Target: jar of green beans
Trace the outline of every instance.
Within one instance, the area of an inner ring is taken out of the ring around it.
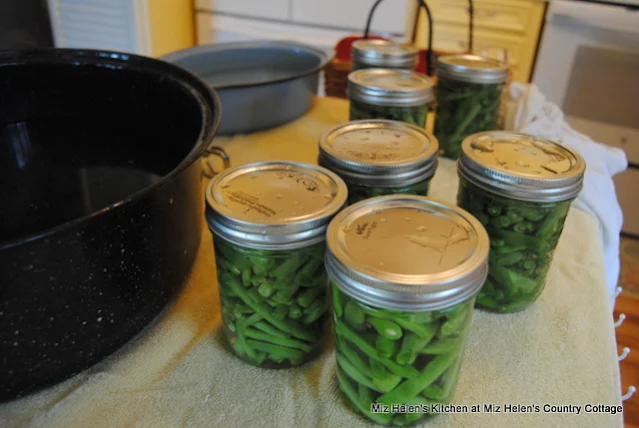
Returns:
[[[375,39],[364,39],[356,41],[352,45],[352,52],[351,57],[353,70],[357,70],[367,68],[388,68],[403,69],[412,71],[416,68],[418,61],[418,49],[413,46],[398,44],[390,41]]]
[[[439,140],[443,156],[454,159],[459,158],[461,145],[464,138],[473,133],[496,130],[502,99],[503,88],[508,76],[508,67],[499,61],[474,55],[452,55],[440,57],[437,62],[436,69],[438,80],[436,93],[437,107],[434,128],[434,134]]]
[[[366,69],[351,72],[348,77],[347,90],[347,95],[350,101],[350,120],[375,119],[384,119],[400,121],[424,128],[430,103],[434,97],[432,80],[424,75],[411,71],[391,69]]]
[[[464,140],[458,166],[460,181],[458,196],[458,205],[477,217],[486,228],[491,240],[488,278],[477,298],[476,306],[487,311],[505,313],[520,311],[535,302],[543,291],[554,251],[561,235],[570,205],[581,189],[585,167],[584,159],[575,152],[553,141],[524,134],[497,131],[471,135]]]
[[[340,125],[328,131],[320,137],[318,163],[338,174],[347,183],[349,195],[348,202],[351,204],[367,198],[391,194],[411,194],[427,196],[430,181],[434,174],[437,166],[438,145],[436,139],[422,128],[402,122],[386,120],[359,120]]]
[[[227,170],[217,176],[209,183],[206,193],[207,206],[206,213],[208,225],[213,234],[214,249],[225,336],[234,353],[243,360],[254,365],[269,368],[283,368],[301,365],[319,353],[327,339],[329,320],[327,313],[327,276],[324,266],[325,234],[328,223],[345,204],[347,197],[346,185],[337,175],[321,167],[291,162],[262,162]]]
[[[362,201],[347,208],[334,218],[328,227],[326,264],[331,285],[336,355],[336,373],[339,387],[354,410],[377,424],[399,426],[413,423],[436,413],[441,405],[449,404],[454,393],[472,316],[475,297],[486,277],[489,241],[485,229],[477,220],[464,210],[426,198],[412,195],[389,195]]]

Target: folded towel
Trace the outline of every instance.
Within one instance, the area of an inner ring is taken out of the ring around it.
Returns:
[[[509,95],[511,108],[504,125],[506,129],[547,137],[558,141],[578,152],[585,160],[587,165],[583,190],[572,205],[593,215],[598,221],[604,253],[607,289],[613,306],[620,268],[619,249],[620,233],[623,220],[622,212],[616,196],[615,187],[612,177],[626,169],[628,164],[623,150],[598,143],[571,128],[565,120],[562,112],[555,104],[548,102],[544,96],[535,85],[513,83],[510,87]]]
[[[0,405],[0,428],[152,427],[156,428],[189,427],[373,427],[349,408],[339,392],[335,379],[335,356],[332,342],[314,362],[292,370],[265,370],[247,365],[233,356],[223,342],[211,233],[204,229],[200,251],[188,284],[171,309],[142,335],[102,363],[61,384],[25,398]],[[457,405],[492,404],[550,405],[621,404],[621,391],[612,319],[604,285],[603,257],[595,219],[586,213],[571,208],[542,296],[533,306],[517,314],[501,315],[475,311],[454,401]],[[229,152],[234,166],[262,159],[284,158],[313,164],[318,157],[317,137],[348,117],[348,102],[329,98],[319,100],[307,115],[292,124],[261,133],[215,140]],[[426,428],[445,427],[539,427],[622,428],[622,414],[582,413],[508,413],[504,406],[501,413],[446,413],[418,426]],[[454,162],[443,158],[430,187],[430,196],[454,203],[458,182]]]

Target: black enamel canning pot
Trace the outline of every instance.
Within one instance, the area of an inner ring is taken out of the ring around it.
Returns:
[[[198,159],[205,153],[219,126],[220,109],[216,94],[190,73],[162,61],[122,53],[82,50],[56,49],[0,53],[0,401],[10,400],[64,380],[102,360],[130,340],[159,315],[184,284],[197,254],[203,222],[203,200],[200,190],[201,167]]]

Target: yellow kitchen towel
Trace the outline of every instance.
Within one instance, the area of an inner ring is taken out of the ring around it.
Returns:
[[[334,375],[334,355],[332,343],[315,361],[300,368],[285,370],[266,370],[253,367],[234,358],[223,342],[211,236],[205,229],[196,265],[186,287],[166,313],[137,338],[102,363],[59,385],[25,398],[0,405],[0,427],[154,427],[354,427],[371,425],[350,410],[338,391]],[[622,414],[586,413],[585,405],[620,405],[620,382],[610,304],[606,295],[602,248],[595,219],[582,212],[571,209],[549,276],[547,286],[539,301],[523,312],[511,315],[493,315],[476,310],[453,404],[472,406],[493,403],[501,406],[500,413],[449,413],[436,416],[423,425],[431,427],[622,427]],[[274,158],[314,162],[317,155],[317,137],[325,130],[347,119],[347,102],[321,98],[307,115],[292,124],[262,133],[217,140],[230,153],[233,165]],[[454,162],[442,160],[431,186],[431,196],[454,203],[457,184]],[[544,406],[581,406],[579,414],[544,412]],[[506,412],[508,405],[540,405],[540,413]]]

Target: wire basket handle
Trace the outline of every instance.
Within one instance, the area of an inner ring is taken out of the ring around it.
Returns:
[[[430,10],[428,6],[424,0],[417,0],[420,8],[424,9],[428,20],[429,25],[428,44],[428,48],[426,54],[426,75],[431,76],[432,74],[432,44],[433,36],[432,38],[433,31],[432,18]],[[370,28],[374,14],[376,9],[383,0],[377,0],[370,9],[365,28],[364,33],[364,39],[368,39],[369,37]]]

